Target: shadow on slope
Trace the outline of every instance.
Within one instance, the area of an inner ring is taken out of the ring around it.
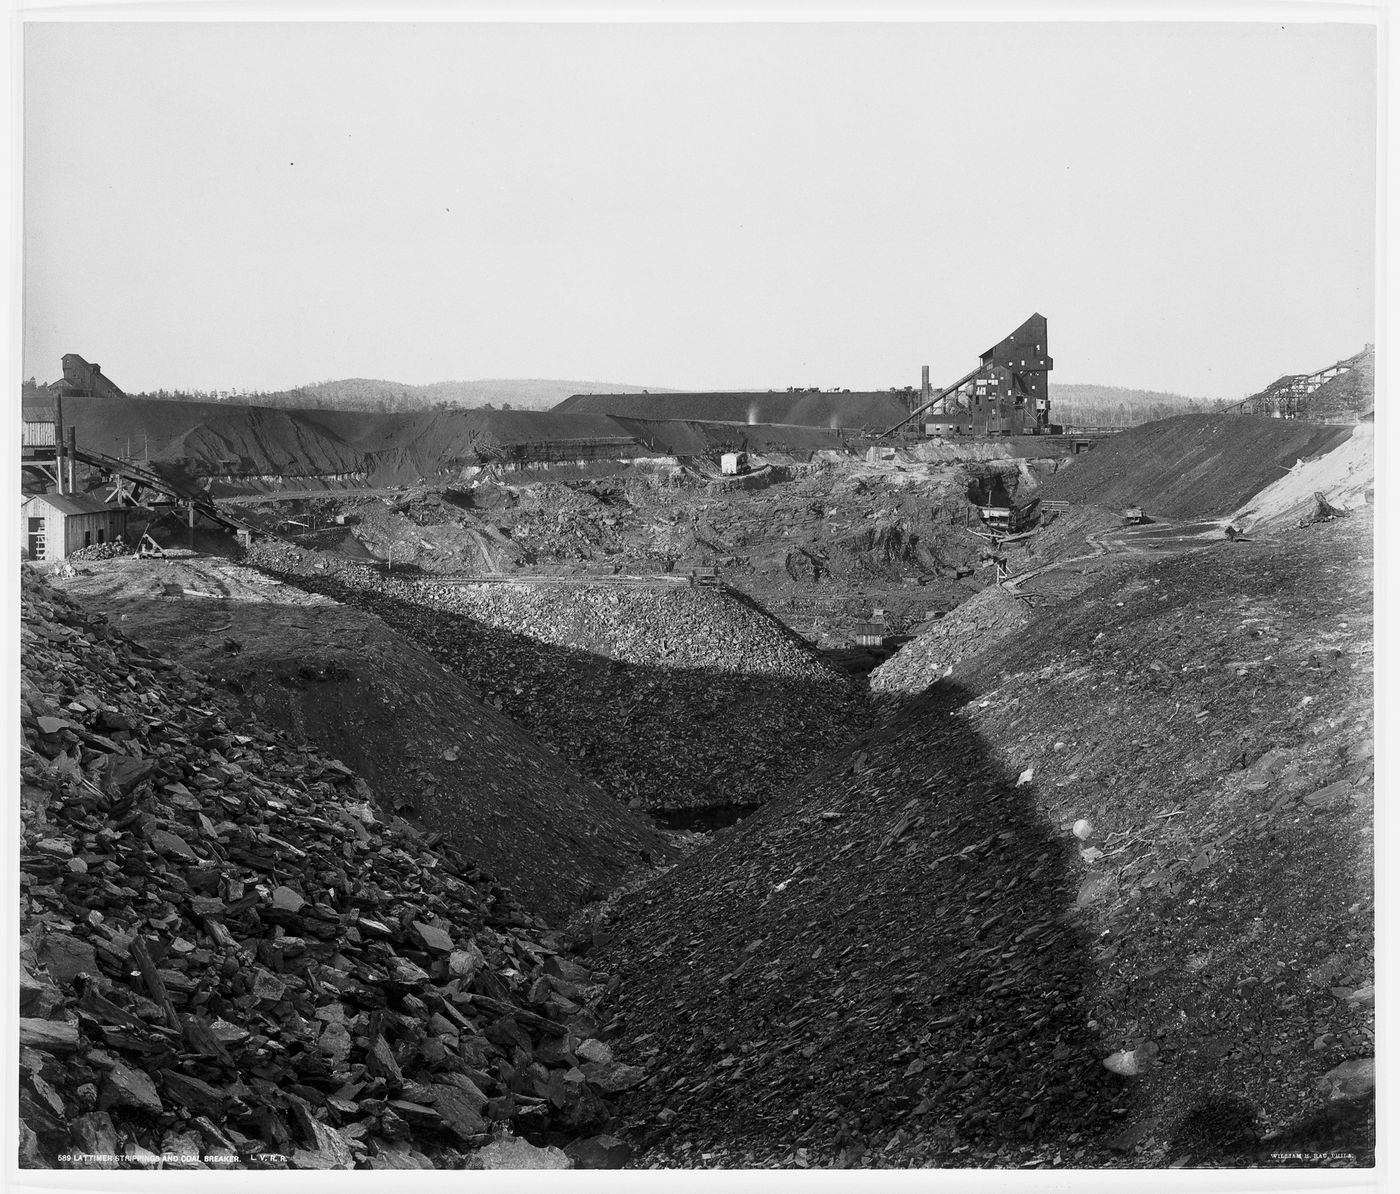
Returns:
[[[651,812],[755,806],[793,782],[858,726],[865,705],[849,679],[821,666],[805,644],[765,611],[761,621],[742,603],[709,591],[670,590],[665,599],[687,603],[683,616],[667,622],[665,604],[621,608],[625,616],[606,627],[587,619],[598,607],[590,603],[541,614],[538,634],[507,629],[447,606],[452,590],[436,585],[436,598],[394,577],[339,562],[333,575],[285,575],[287,581],[373,613],[477,688],[488,702],[614,797]],[[736,610],[751,632],[747,644],[768,654],[757,664],[731,636]],[[708,626],[690,605],[711,602],[731,617]],[[588,642],[570,645],[547,641],[550,633],[576,634]],[[606,653],[620,648],[648,656],[646,662],[628,661]]]
[[[989,650],[958,663],[949,681],[973,695],[967,708],[988,748],[1034,771],[1039,803],[1054,824],[1093,823],[1081,897],[1099,943],[1093,1015],[1116,1050],[1150,1042],[1155,1060],[1140,1076],[1133,1164],[1174,1164],[1173,1126],[1205,1100],[1228,1098],[1247,1105],[1269,1132],[1306,1119],[1331,1099],[1329,1074],[1375,1055],[1371,515],[1366,507],[1347,518],[1269,540],[1229,542],[1115,571]],[[1215,1163],[1208,1138],[1200,1163]]]
[[[1112,1130],[1128,1096],[1124,1080],[1107,1071],[1088,1000],[1093,948],[1077,912],[1076,839],[1047,822],[1031,795],[990,753],[961,710],[967,693],[942,685],[937,694],[914,698],[890,722],[825,761],[802,782],[651,885],[620,900],[600,941],[599,960],[621,980],[610,1005],[635,1061],[648,1063],[650,1082],[623,1108],[663,1164],[971,1165],[1040,1159],[1072,1165],[1076,1150]]]

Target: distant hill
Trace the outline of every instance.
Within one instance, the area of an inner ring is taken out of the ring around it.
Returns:
[[[1224,400],[1191,397],[1175,393],[1093,384],[1058,384],[1051,382],[1049,388],[1052,421],[1063,424],[1096,424],[1129,426],[1187,413],[1201,413],[1213,411],[1224,405]]]

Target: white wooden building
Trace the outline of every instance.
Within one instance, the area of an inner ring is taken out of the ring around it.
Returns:
[[[122,505],[108,503],[92,495],[45,493],[29,496],[23,500],[21,510],[21,546],[27,558],[34,561],[63,559],[76,550],[126,536],[128,509]]]

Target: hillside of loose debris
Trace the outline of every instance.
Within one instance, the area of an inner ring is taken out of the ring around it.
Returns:
[[[871,673],[869,683],[873,693],[919,693],[964,659],[989,649],[1002,639],[1023,627],[1031,620],[1031,614],[1025,605],[1001,587],[990,586],[940,618]]]
[[[928,691],[890,704],[885,721],[702,852],[613,906],[601,958],[621,979],[607,1005],[619,1018],[628,1060],[647,1065],[648,1079],[623,1106],[648,1164],[845,1166],[1368,1165],[1373,1154],[1374,1007],[1370,521],[1364,512],[1269,543],[1228,543],[1116,570],[943,678],[943,661],[931,658]]]
[[[1374,502],[1375,464],[1374,423],[1363,423],[1351,428],[1351,435],[1343,444],[1322,456],[1295,466],[1249,500],[1246,507],[1236,514],[1234,521],[1249,534],[1285,532],[1316,513],[1317,495],[1321,493],[1328,504],[1340,509],[1354,509]]]
[[[296,583],[368,610],[470,682],[497,708],[615,798],[649,811],[756,805],[800,776],[842,736],[864,705],[858,688],[779,623],[724,591],[567,583],[462,585],[407,581],[363,567],[344,567],[330,575],[296,577]],[[283,557],[273,549],[255,547],[251,559],[275,568]]]
[[[1357,414],[1367,414],[1373,411],[1375,403],[1375,349],[1369,349],[1358,356],[1354,368],[1323,383],[1308,400],[1309,410],[1326,413],[1331,412]]]
[[[885,428],[905,418],[909,412],[904,393],[886,392],[671,392],[656,394],[575,393],[556,406],[553,411],[573,415],[589,413],[657,420],[694,420],[738,423],[791,424],[825,427],[860,428],[866,426]]]
[[[1348,439],[1352,428],[1246,415],[1188,414],[1149,423],[1112,436],[1045,481],[1042,498],[1112,507],[1141,506],[1151,518],[1196,518],[1228,515],[1301,460],[1327,453]]]
[[[374,616],[216,557],[121,559],[52,579],[57,587],[113,620],[125,633],[208,676],[238,697],[245,711],[346,763],[371,785],[381,806],[423,829],[440,834],[499,878],[530,910],[561,924],[583,903],[617,886],[629,869],[665,860],[670,849],[652,825],[608,796],[486,702],[481,693],[414,642],[396,633]]]
[[[344,765],[241,714],[230,699],[27,575],[23,578],[20,788],[20,1163],[27,1168],[439,1168],[496,1166],[502,1153],[558,1167],[570,1159],[513,1137],[492,1142],[494,1130],[570,1145],[581,1161],[617,1156],[615,1140],[595,1138],[610,1116],[607,1100],[643,1074],[612,1059],[595,1009],[609,976],[582,964],[477,865],[376,808],[370,788]]]

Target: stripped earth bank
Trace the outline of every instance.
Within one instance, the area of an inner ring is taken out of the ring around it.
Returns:
[[[1371,428],[1194,414],[1132,429],[1073,459],[930,444],[783,461],[757,479],[723,480],[701,459],[556,476],[494,475],[284,503],[245,484],[238,508],[255,520],[317,522],[295,541],[24,570],[20,1148],[23,1165],[149,1167],[162,1152],[203,1168],[1366,1166],[1375,1155]],[[502,422],[421,423],[371,451],[370,419],[325,413],[297,428],[306,454],[390,485]],[[1028,534],[993,545],[972,510],[987,501],[1066,501]],[[857,652],[848,629],[879,605],[893,642]],[[235,433],[193,413],[184,434],[217,456]],[[717,569],[715,588],[684,584],[689,564]],[[581,404],[558,419],[621,420]],[[1122,526],[1129,503],[1150,521]]]

